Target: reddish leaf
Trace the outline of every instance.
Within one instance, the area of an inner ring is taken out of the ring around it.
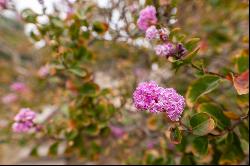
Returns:
[[[250,93],[249,92],[249,70],[248,70],[244,72],[238,76],[234,77],[236,76],[233,76],[233,83],[236,90],[239,95],[246,94]]]

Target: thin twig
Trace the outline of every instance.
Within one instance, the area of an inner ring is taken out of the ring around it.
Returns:
[[[191,62],[191,66],[197,70],[198,70],[205,73],[206,74],[214,75],[219,77],[223,79],[226,79],[226,77],[218,73],[213,72],[205,70],[200,68],[196,65],[192,63]]]

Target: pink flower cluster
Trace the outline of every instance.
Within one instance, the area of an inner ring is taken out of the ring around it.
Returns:
[[[155,51],[158,56],[169,57],[175,54],[176,52],[176,48],[174,44],[170,43],[165,43],[167,44],[158,45],[155,47]]]
[[[171,56],[177,58],[175,59],[179,59],[186,54],[187,51],[184,46],[180,43],[175,44],[169,41],[169,33],[167,29],[165,28],[163,28],[157,29],[155,25],[157,24],[156,10],[154,6],[147,6],[147,7],[142,10],[141,10],[139,18],[137,22],[137,24],[140,30],[143,30],[145,33],[145,37],[147,40],[160,39],[163,41],[163,44],[158,45],[155,47],[155,51],[158,56],[166,57],[167,58]]]
[[[135,107],[139,110],[148,110],[155,113],[160,112],[166,112],[167,116],[173,121],[178,121],[184,109],[185,105],[185,99],[180,95],[172,88],[163,88],[157,85],[155,81],[152,81],[148,82],[144,82],[139,84],[139,85],[136,89],[133,94],[133,99]]]
[[[158,31],[154,25],[150,26],[146,31],[146,36],[145,34],[146,39],[151,40],[158,38],[159,34]]]
[[[157,23],[156,10],[154,6],[147,6],[146,8],[140,11],[140,15],[138,19],[137,24],[140,30],[145,31],[152,25],[155,25]]]
[[[2,101],[4,104],[8,104],[12,103],[16,101],[18,97],[17,96],[15,93],[10,93],[2,97]]]
[[[19,92],[19,93],[24,92],[28,90],[28,88],[24,83],[20,82],[13,82],[15,83],[11,84],[10,88],[12,91]]]
[[[19,112],[14,118],[15,123],[12,126],[13,131],[19,133],[23,133],[27,132],[36,127],[35,122],[34,124],[34,120],[36,117],[36,113],[30,109],[28,108],[22,108]]]
[[[43,78],[47,76],[49,74],[50,68],[48,65],[47,65],[40,67],[40,69],[38,71],[38,76]]]

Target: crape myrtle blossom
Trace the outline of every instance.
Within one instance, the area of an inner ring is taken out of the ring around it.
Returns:
[[[139,29],[145,32],[151,25],[155,25],[157,23],[156,10],[154,6],[147,6],[147,7],[140,11],[140,13],[139,17],[137,21],[137,26],[138,24]]]
[[[113,126],[110,126],[111,132],[116,138],[121,138],[125,133],[124,129],[120,127],[115,126],[111,125]]]
[[[36,129],[36,125],[34,121],[36,117],[36,113],[30,109],[28,108],[22,108],[19,112],[14,118],[15,123],[12,126],[13,131],[17,133],[24,133],[28,132],[32,129]]]
[[[154,25],[152,26],[150,26],[146,31],[146,33],[145,38],[149,40],[151,40],[155,39],[159,37],[159,35],[158,31]]]
[[[24,92],[28,90],[28,88],[24,83],[20,82],[15,82],[11,84],[10,89],[15,92]]]
[[[49,74],[50,68],[48,65],[47,65],[40,67],[40,69],[38,71],[38,76],[43,78],[44,77],[45,77]]]
[[[10,93],[2,97],[2,103],[7,104],[9,104],[15,102],[17,99],[18,98],[16,94],[12,93]]]
[[[156,55],[163,57],[167,57],[165,58],[171,57],[171,56],[176,58],[179,59],[183,57],[186,53],[187,51],[185,47],[184,48],[183,44],[179,43],[175,44],[168,42],[168,43],[160,45],[158,45],[155,47],[155,51]]]
[[[167,116],[173,121],[178,121],[184,109],[185,105],[185,101],[184,97],[180,95],[172,88],[164,88],[157,85],[155,81],[152,81],[148,82],[144,82],[140,83],[136,89],[133,94],[133,99],[135,107],[139,110],[148,110],[155,113],[162,112],[166,112]]]
[[[167,57],[174,56],[176,52],[176,48],[175,45],[169,42],[169,43],[164,44],[160,45],[157,45],[155,48],[156,55],[164,57]]]

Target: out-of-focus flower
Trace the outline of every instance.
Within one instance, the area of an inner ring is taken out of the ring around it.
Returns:
[[[28,88],[24,83],[20,82],[14,82],[13,85],[12,83],[10,87],[12,91],[19,92],[24,92],[28,90]]]
[[[170,43],[165,43],[167,44],[158,45],[155,47],[155,51],[158,56],[167,57],[169,57],[175,55],[176,51],[176,48],[174,44]]]
[[[2,97],[2,103],[7,104],[9,104],[15,102],[17,99],[17,95],[13,93],[10,93]]]
[[[133,13],[138,9],[138,5],[137,4],[133,4],[129,6],[128,7],[129,11]]]
[[[38,71],[38,76],[43,78],[47,76],[49,73],[50,69],[48,65],[44,65],[46,66],[42,66]]]
[[[145,34],[146,39],[151,40],[158,38],[158,34],[159,36],[158,31],[154,25],[152,26],[150,26],[146,31],[146,36]]]
[[[161,40],[165,41],[169,40],[168,39],[169,32],[167,28],[162,28],[160,29],[159,30],[159,35]]]
[[[185,105],[185,101],[184,97],[180,95],[172,88],[163,88],[158,86],[155,81],[149,81],[151,82],[146,82],[140,83],[138,87],[136,89],[133,94],[133,99],[135,107],[140,110],[148,110],[151,112],[166,112],[167,116],[173,121],[178,121],[184,109]]]
[[[0,0],[0,9],[6,9],[7,7],[7,0]]]
[[[151,141],[150,140],[147,144],[147,149],[150,149],[154,148],[155,144],[155,142]]]
[[[125,133],[124,129],[120,127],[114,126],[110,126],[111,132],[116,138],[121,138]]]
[[[146,29],[152,25],[155,25],[157,23],[156,10],[154,6],[147,6],[147,7],[140,11],[140,15],[137,21],[137,24],[140,30],[144,31],[148,30]]]
[[[176,47],[177,55],[176,53],[176,58],[178,58],[178,59],[184,56],[187,52],[186,48],[184,47],[182,43],[178,43]]]
[[[32,129],[36,129],[36,123],[35,125],[34,120],[36,117],[36,113],[30,109],[28,108],[22,108],[19,112],[14,118],[15,123],[12,126],[13,131],[19,133],[24,133],[30,131]]]

